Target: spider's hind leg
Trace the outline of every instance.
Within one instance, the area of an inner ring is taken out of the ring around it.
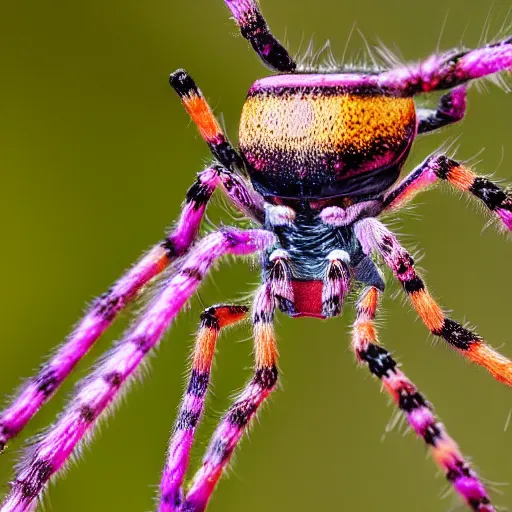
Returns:
[[[202,313],[200,325],[192,357],[192,363],[189,381],[174,427],[172,437],[169,444],[167,460],[164,470],[160,487],[160,501],[159,512],[177,512],[183,499],[182,483],[188,466],[190,453],[196,429],[202,415],[205,400],[210,379],[211,368],[217,340],[221,329],[244,319],[248,312],[248,308],[244,306],[218,305],[207,309]]]
[[[392,398],[417,436],[422,438],[431,451],[434,459],[444,472],[448,481],[474,512],[494,512],[495,510],[491,503],[485,487],[462,455],[456,443],[447,433],[444,427],[436,417],[430,404],[401,370],[389,352],[378,343],[374,322],[380,292],[375,288],[368,288],[363,293],[357,304],[357,315],[353,328],[352,347],[359,362],[367,365],[371,373],[381,380],[384,389]]]
[[[288,52],[276,38],[272,34],[263,16],[260,11],[256,0],[224,0],[233,15],[240,29],[242,36],[248,41],[264,63],[271,69],[282,72],[293,72],[296,68],[296,64],[291,57]]]

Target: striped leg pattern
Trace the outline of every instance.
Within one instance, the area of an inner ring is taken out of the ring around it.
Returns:
[[[512,387],[512,361],[500,354],[492,348],[477,334],[467,329],[457,322],[447,317],[429,293],[422,279],[415,271],[413,258],[399,243],[396,237],[377,219],[366,218],[355,224],[355,232],[362,245],[363,251],[367,254],[374,252],[378,253],[393,272],[396,278],[400,281],[412,304],[423,322],[434,335],[441,337],[465,357],[488,370],[495,379]]]
[[[199,512],[204,511],[216,485],[236,446],[260,406],[276,386],[278,373],[277,368],[277,358],[278,354],[274,332],[272,324],[275,307],[275,300],[272,294],[271,286],[265,284],[259,290],[255,298],[253,314],[255,367],[254,376],[231,407],[214,433],[201,467],[194,477],[185,500],[179,510],[181,512]]]
[[[512,231],[512,191],[508,189],[503,189],[486,177],[478,176],[462,164],[443,155],[436,155],[428,157],[423,164],[413,171],[401,182],[385,196],[383,203],[385,210],[395,210],[399,209],[409,202],[415,195],[440,180],[446,181],[456,189],[470,194],[482,202],[489,211],[500,220],[502,224],[507,230]]]
[[[40,494],[51,477],[63,467],[81,440],[92,431],[99,419],[125,387],[128,381],[132,378],[150,350],[157,344],[172,321],[196,290],[214,261],[225,254],[246,255],[261,251],[275,243],[275,235],[263,230],[251,230],[245,231],[229,228],[209,235],[199,242],[183,262],[181,268],[170,280],[164,290],[150,306],[140,320],[107,355],[91,375],[79,384],[74,398],[56,422],[27,453],[12,484],[11,491],[0,508],[0,512],[24,512],[30,510],[33,502]]]
[[[221,175],[223,187],[230,199],[238,209],[260,224],[264,223],[265,215],[263,198],[254,191],[251,184],[242,178],[241,172],[244,168],[242,160],[222,130],[220,126],[204,96],[190,75],[185,70],[178,70],[170,75],[170,84],[179,96],[183,105],[205,141],[214,157],[223,167],[224,171]]]
[[[390,88],[409,96],[422,93],[452,88],[466,83],[471,80],[482,78],[501,71],[510,70],[512,66],[512,38],[473,50],[465,51],[453,50],[440,55],[433,55],[425,61],[416,65],[410,65],[386,71],[378,76],[378,84],[382,87]]]
[[[170,84],[179,96],[185,109],[199,130],[200,134],[207,144],[210,150],[217,160],[225,167],[231,170],[244,168],[240,157],[228,140],[220,126],[204,96],[190,75],[184,70],[180,69],[171,74],[169,80]]]
[[[359,363],[367,365],[371,373],[381,380],[384,389],[392,398],[397,407],[402,411],[412,429],[418,437],[422,438],[430,450],[435,461],[445,473],[447,479],[472,510],[478,512],[494,512],[495,508],[491,504],[487,491],[474,471],[462,455],[456,443],[447,433],[444,427],[436,417],[432,407],[416,387],[401,370],[388,351],[378,343],[377,335],[374,323],[380,292],[375,288],[368,288],[362,295],[357,304],[357,316],[353,327],[352,346]]]
[[[107,292],[97,299],[66,341],[40,370],[39,374],[26,383],[8,408],[0,414],[0,452],[10,438],[18,434],[39,409],[53,394],[79,361],[114,320],[119,312],[130,303],[144,285],[163,270],[173,261],[187,251],[197,234],[207,203],[219,181],[217,169],[213,167],[203,171],[188,192],[181,216],[176,226],[164,241],[155,246],[137,263]]]
[[[221,329],[245,318],[248,312],[248,308],[244,306],[218,305],[206,309],[201,316],[201,321],[192,358],[191,374],[186,392],[175,423],[169,446],[167,459],[160,487],[160,501],[159,512],[177,512],[183,500],[182,484],[189,462],[190,451],[194,440],[195,431],[201,417],[207,392],[216,343]]]
[[[233,15],[243,37],[249,42],[260,58],[270,69],[282,72],[293,72],[296,68],[296,64],[291,57],[288,52],[272,34],[263,16],[260,11],[256,0],[224,0]]]

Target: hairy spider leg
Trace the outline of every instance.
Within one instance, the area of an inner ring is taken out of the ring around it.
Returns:
[[[240,157],[228,140],[208,103],[192,78],[185,70],[179,69],[170,75],[169,82],[180,98],[185,109],[197,127],[202,137],[209,147],[211,152],[222,165],[231,170],[239,170],[243,169],[243,164]]]
[[[130,303],[147,283],[175,260],[187,252],[196,237],[208,202],[217,186],[221,185],[228,198],[238,209],[260,224],[264,222],[263,200],[242,177],[232,172],[231,168],[241,165],[240,158],[224,136],[210,108],[190,77],[182,70],[171,75],[171,83],[181,97],[183,103],[214,154],[224,167],[216,164],[202,172],[187,193],[182,213],[176,226],[166,239],[155,247],[137,263],[111,289],[96,300],[85,316],[61,347],[41,369],[38,375],[26,383],[12,403],[0,416],[0,453],[8,440],[16,436],[41,407],[55,392],[79,361],[115,319],[118,313]]]
[[[211,367],[218,337],[220,332],[223,328],[240,321],[246,317],[249,310],[246,306],[226,305],[218,305],[206,309],[202,314],[193,354],[189,382],[174,427],[168,450],[167,459],[160,486],[160,499],[159,512],[176,512],[183,500],[183,492],[181,488],[188,465],[196,428],[201,418],[210,378]]]
[[[504,190],[487,178],[477,175],[460,163],[443,155],[434,155],[427,158],[418,168],[413,171],[393,189],[385,195],[383,202],[384,210],[396,210],[401,208],[418,193],[439,180],[447,181],[458,190],[469,193],[482,202],[490,212],[496,216],[508,230],[512,232],[512,191]]]
[[[278,354],[272,322],[275,308],[275,300],[272,292],[272,288],[267,282],[258,291],[255,298],[252,318],[254,326],[254,347],[255,363],[254,376],[233,404],[214,433],[201,467],[196,473],[183,503],[179,509],[180,512],[199,512],[204,511],[223,470],[229,462],[235,447],[241,438],[251,419],[256,413],[259,407],[276,386],[278,374],[276,363]]]
[[[430,295],[422,279],[415,271],[413,258],[399,243],[397,239],[379,220],[367,218],[356,223],[354,229],[365,253],[377,252],[401,283],[413,306],[424,323],[433,334],[442,338],[458,351],[463,356],[488,370],[495,379],[512,387],[512,361],[491,348],[481,337],[445,315],[441,308]]]
[[[264,213],[261,199],[247,186],[243,179],[218,165],[214,165],[199,174],[196,181],[188,191],[179,220],[166,238],[154,247],[144,256],[102,296],[95,300],[89,310],[64,343],[41,368],[38,374],[24,384],[12,402],[0,415],[0,453],[9,440],[15,437],[38,411],[53,395],[61,384],[96,341],[113,322],[120,311],[126,307],[149,281],[164,270],[167,266],[186,253],[196,238],[207,204],[216,188],[220,185],[232,204],[255,220],[263,219]]]
[[[463,457],[456,443],[448,434],[435,415],[432,407],[416,387],[398,367],[397,363],[386,349],[379,344],[374,322],[380,293],[377,289],[372,287],[363,292],[356,306],[357,313],[352,335],[352,347],[359,362],[367,365],[371,373],[381,380],[384,389],[403,413],[416,435],[423,439],[429,448],[435,461],[445,473],[447,479],[472,510],[479,512],[494,512],[495,508],[491,504],[489,497],[484,486],[475,472]]]
[[[438,105],[436,109],[427,109],[421,108],[417,109],[418,123],[418,134],[428,133],[462,120],[466,112],[466,103],[467,91],[466,84],[455,88],[440,98]]]
[[[255,192],[251,184],[242,177],[244,166],[242,160],[222,130],[219,123],[215,117],[211,108],[192,78],[186,71],[180,69],[171,74],[169,80],[170,84],[179,96],[185,109],[198,129],[216,160],[228,171],[223,182],[224,187],[239,209],[258,223],[263,224],[265,216],[263,198]]]
[[[433,55],[419,64],[400,67],[382,73],[377,76],[377,83],[382,87],[398,91],[403,95],[410,96],[422,93],[452,88],[474,79],[482,78],[501,71],[510,70],[512,66],[512,37],[503,41],[487,45],[481,48],[465,51],[454,50],[438,55]]]
[[[0,512],[24,512],[30,510],[33,502],[40,494],[51,477],[61,469],[72,454],[78,443],[92,431],[100,416],[121,393],[140,365],[149,351],[157,344],[172,321],[196,290],[215,260],[226,254],[246,255],[261,251],[275,243],[274,234],[264,230],[242,230],[227,228],[208,235],[202,239],[184,260],[179,270],[137,323],[107,355],[91,375],[78,385],[76,393],[69,405],[57,421],[41,438],[37,443],[28,449],[26,456],[20,467],[9,494],[0,508]]]
[[[293,72],[296,68],[296,64],[291,57],[288,52],[272,34],[259,8],[256,0],[225,0],[226,5],[230,10],[234,17],[243,37],[247,39],[260,58],[270,69],[282,72]]]

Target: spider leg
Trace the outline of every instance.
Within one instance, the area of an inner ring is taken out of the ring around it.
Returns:
[[[433,155],[426,159],[424,163],[412,172],[393,189],[384,196],[383,203],[384,211],[395,210],[399,209],[407,203],[418,193],[439,180],[446,181],[459,190],[471,194],[482,202],[492,214],[498,217],[507,229],[512,231],[512,191],[504,190],[487,178],[478,176],[459,162],[453,160],[443,155]]]
[[[159,512],[175,512],[183,500],[183,492],[181,488],[188,465],[190,452],[194,438],[196,428],[201,418],[210,377],[210,372],[217,340],[221,329],[245,318],[249,308],[242,306],[219,305],[208,308],[203,312],[192,358],[191,372],[187,389],[175,423],[172,436],[169,444],[167,460],[164,470],[160,487],[161,494]]]
[[[485,77],[498,72],[512,69],[512,37],[503,41],[491,44],[481,48],[465,51],[454,50],[438,55],[434,55],[419,64],[400,67],[381,73],[376,80],[381,87],[393,89],[395,91],[399,91],[404,95],[410,96],[422,93],[452,88],[466,83],[471,80]]]
[[[433,334],[442,338],[465,357],[488,370],[495,379],[512,387],[512,361],[491,348],[479,335],[467,329],[455,321],[445,316],[441,308],[430,295],[422,279],[415,271],[413,258],[399,243],[396,237],[378,220],[371,218],[366,218],[356,223],[354,228],[357,237],[360,241],[364,252],[368,254],[375,251],[380,255],[402,285],[422,321]]]
[[[255,366],[254,376],[233,404],[214,433],[202,465],[195,475],[184,501],[179,509],[180,512],[197,512],[204,511],[223,470],[228,463],[235,447],[246,429],[251,419],[256,413],[259,407],[275,387],[278,374],[276,362],[278,356],[274,332],[272,324],[275,307],[275,302],[270,285],[267,283],[260,288],[255,298],[253,313]]]
[[[170,75],[169,83],[179,96],[185,109],[197,127],[202,137],[206,142],[215,158],[225,167],[230,170],[239,170],[243,169],[243,163],[239,155],[227,139],[204,96],[191,77],[185,70],[179,69]]]
[[[417,109],[418,121],[418,134],[428,133],[462,120],[466,111],[466,97],[467,95],[466,86],[458,86],[441,97],[437,108],[433,110],[431,109]]]
[[[178,70],[170,75],[170,84],[178,94],[183,105],[216,159],[226,170],[222,180],[223,186],[230,198],[240,210],[262,225],[265,219],[263,198],[254,191],[252,187],[241,175],[244,169],[244,163],[222,130],[208,103],[190,75],[185,70]]]
[[[383,389],[390,395],[397,406],[404,414],[409,424],[418,437],[422,438],[430,449],[435,461],[445,473],[447,479],[472,510],[480,512],[494,512],[496,508],[492,506],[485,488],[474,471],[463,457],[456,443],[448,434],[435,415],[432,407],[416,387],[398,367],[397,363],[386,349],[379,344],[374,323],[380,291],[372,287],[364,291],[356,306],[357,314],[353,328],[352,347],[359,362],[367,365],[371,373],[382,381]]]
[[[233,15],[240,29],[242,36],[247,39],[261,59],[270,69],[282,72],[293,72],[296,68],[296,64],[287,51],[276,38],[272,35],[266,22],[260,11],[256,0],[224,0]]]
[[[107,355],[93,373],[78,386],[76,394],[67,408],[55,423],[28,452],[20,467],[9,494],[0,508],[0,512],[24,512],[30,510],[34,500],[43,490],[49,479],[63,467],[80,441],[93,430],[99,419],[131,379],[149,351],[157,344],[172,321],[196,290],[214,261],[226,254],[245,255],[260,251],[275,243],[274,234],[264,230],[241,230],[227,228],[208,235],[200,241],[185,259],[176,275],[171,278],[163,291],[149,307],[140,320]]]
[[[208,202],[216,187],[220,185],[232,203],[245,213],[258,220],[265,218],[261,199],[246,186],[242,178],[219,166],[212,166],[199,174],[195,183],[187,192],[181,215],[175,227],[163,241],[155,246],[106,292],[94,302],[84,317],[64,343],[41,368],[38,374],[27,382],[21,389],[11,404],[0,415],[0,453],[9,440],[16,436],[39,410],[51,397],[80,360],[115,319],[120,311],[126,307],[149,281],[164,270],[167,266],[187,252],[197,235]]]

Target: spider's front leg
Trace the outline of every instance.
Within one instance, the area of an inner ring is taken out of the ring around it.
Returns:
[[[355,224],[354,229],[365,253],[369,254],[374,252],[378,253],[400,282],[421,319],[427,327],[433,334],[442,338],[458,351],[463,356],[488,370],[495,379],[512,387],[512,361],[499,353],[491,347],[477,334],[467,329],[457,322],[447,317],[439,306],[429,293],[423,281],[414,268],[414,261],[412,257],[399,243],[396,237],[379,221],[373,218],[367,218],[359,221]]]
[[[51,477],[63,467],[80,441],[93,429],[99,418],[107,409],[138,369],[148,352],[157,344],[172,321],[195,291],[214,262],[224,254],[245,255],[264,250],[275,243],[274,234],[264,230],[240,230],[228,228],[210,234],[200,241],[185,259],[176,275],[170,279],[165,289],[150,306],[141,319],[107,355],[92,374],[78,385],[76,394],[67,408],[57,421],[36,444],[30,447],[13,483],[11,491],[0,508],[0,512],[25,512],[31,509],[33,502],[40,494]]]
[[[235,447],[262,403],[276,386],[278,374],[277,367],[277,358],[278,354],[272,322],[275,308],[275,300],[270,283],[266,283],[259,290],[255,298],[253,312],[255,369],[253,377],[231,407],[214,433],[202,465],[194,477],[184,501],[178,509],[181,512],[200,512],[204,511],[219,479],[230,459]]]
[[[0,453],[8,441],[17,435],[42,406],[54,393],[80,360],[115,319],[120,311],[126,307],[146,284],[178,258],[184,255],[196,239],[207,204],[216,188],[221,187],[232,204],[257,222],[262,222],[264,218],[263,202],[242,177],[234,173],[239,158],[220,128],[210,108],[190,77],[182,71],[174,75],[176,86],[184,104],[217,158],[224,165],[214,165],[200,173],[196,181],[188,191],[181,215],[176,225],[165,239],[154,247],[104,294],[96,300],[66,341],[42,367],[39,373],[24,385],[10,406],[0,414]]]
[[[500,187],[487,178],[477,175],[462,164],[443,155],[434,155],[426,159],[424,163],[412,172],[383,198],[384,212],[399,209],[409,202],[418,193],[440,180],[446,181],[455,188],[463,192],[468,193],[482,202],[490,212],[496,216],[508,230],[512,232],[512,191]]]
[[[471,80],[485,77],[495,73],[512,69],[512,37],[511,38],[476,49],[464,51],[453,50],[439,55],[434,55],[419,64],[400,67],[381,73],[377,78],[378,85],[398,91],[405,95],[410,96],[422,93],[452,88],[466,83]]]
[[[201,316],[201,321],[193,353],[189,382],[174,426],[172,437],[169,444],[167,460],[160,485],[160,501],[159,512],[176,512],[183,500],[182,484],[189,462],[190,452],[194,439],[196,428],[201,418],[210,380],[210,374],[217,340],[221,329],[244,319],[249,311],[246,306],[218,305],[206,309]]]
[[[447,479],[472,510],[479,512],[494,512],[495,510],[489,499],[488,493],[476,474],[462,455],[456,443],[447,433],[443,426],[435,416],[432,407],[414,385],[399,368],[397,363],[386,349],[379,344],[374,322],[380,293],[377,289],[372,287],[364,291],[357,304],[357,315],[353,328],[352,347],[359,362],[367,365],[372,374],[382,381],[383,389],[387,392],[404,415],[415,433],[422,438],[431,450],[434,459],[445,473]]]
[[[188,512],[204,510],[217,481],[245,427],[260,404],[274,387],[277,376],[275,361],[277,354],[272,325],[275,306],[289,312],[293,311],[294,302],[290,279],[289,256],[284,250],[278,248],[270,255],[266,272],[265,284],[259,289],[254,300],[253,317],[256,363],[255,375],[247,388],[231,408],[223,422],[216,432],[202,468],[197,474],[187,497],[183,488],[183,481],[189,462],[189,456],[197,425],[200,420],[209,383],[209,378],[215,345],[220,329],[245,317],[248,308],[237,306],[224,306],[209,308],[203,314],[194,352],[191,372],[186,393],[174,427],[168,450],[168,456],[161,483],[159,512]]]

